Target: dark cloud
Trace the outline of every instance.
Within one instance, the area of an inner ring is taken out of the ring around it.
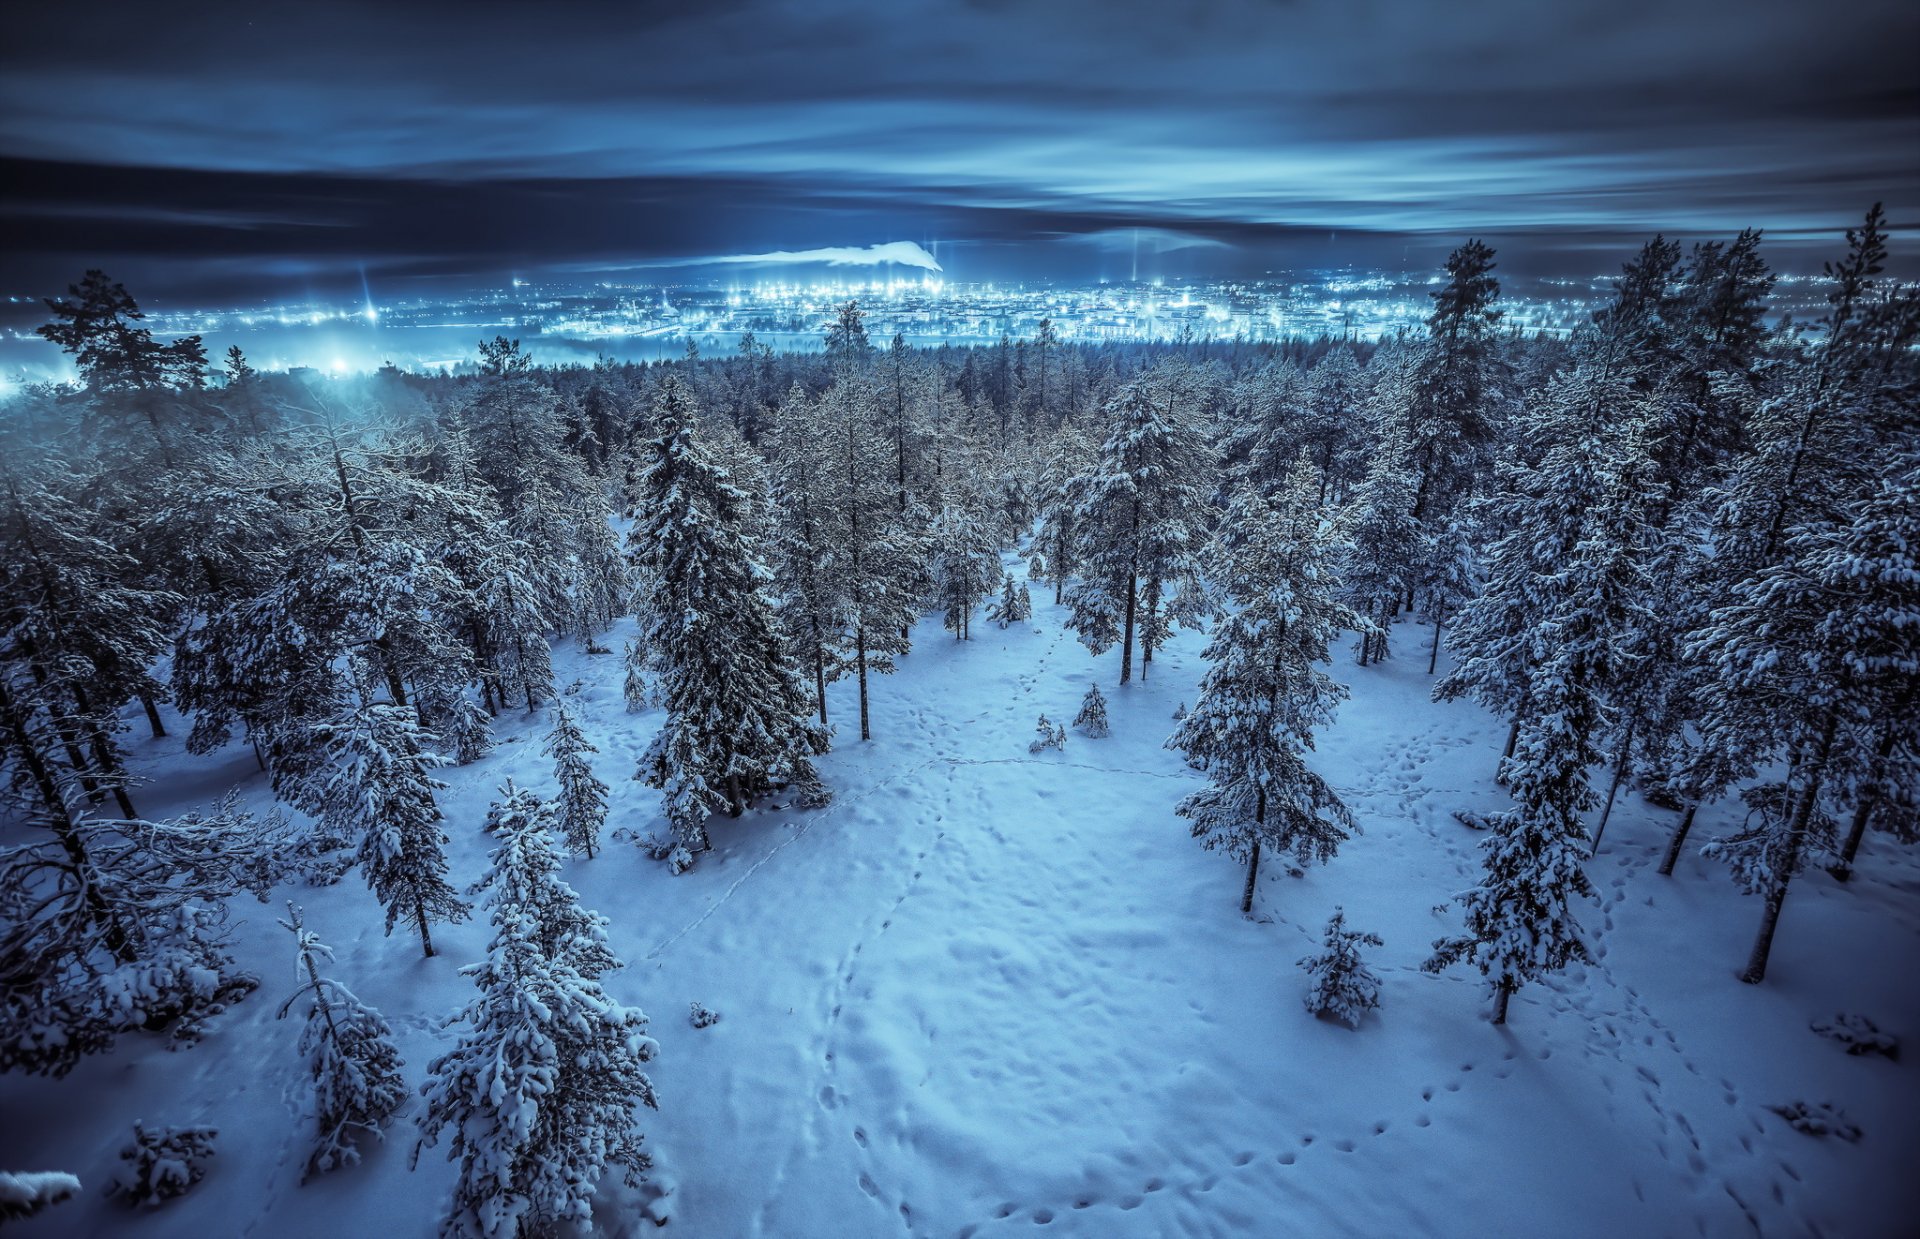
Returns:
[[[0,156],[10,157],[0,267],[10,287],[92,259],[148,270],[178,286],[357,270],[449,276],[528,265],[614,264],[726,252],[935,240],[1008,269],[1082,263],[1115,247],[1058,242],[1134,228],[1225,244],[1162,247],[1191,265],[1252,269],[1323,253],[1332,233],[1353,261],[1426,253],[1469,231],[1584,257],[1592,238],[1765,226],[1784,242],[1827,240],[1880,196],[1903,223],[1920,207],[1919,8],[1904,0],[1817,5],[1798,0],[1506,0],[1448,5],[1426,0],[891,2],[522,5],[469,3],[40,6],[9,17],[12,40],[0,48]]]

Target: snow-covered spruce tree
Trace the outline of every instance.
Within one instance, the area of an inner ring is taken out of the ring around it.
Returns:
[[[747,528],[750,498],[704,449],[693,424],[690,398],[676,376],[667,377],[654,406],[656,434],[643,445],[639,516],[629,544],[652,584],[641,619],[667,717],[640,765],[644,780],[665,792],[665,809],[679,844],[692,854],[708,848],[706,821],[717,810],[737,816],[755,799],[781,786],[794,786],[816,802],[826,795],[810,760],[827,748],[827,733],[808,718],[812,704],[781,638],[757,544]]]
[[[1379,1006],[1379,981],[1362,959],[1360,949],[1364,946],[1380,947],[1384,942],[1376,934],[1346,929],[1343,910],[1336,908],[1325,929],[1322,952],[1299,960],[1299,965],[1313,981],[1305,997],[1306,1010],[1317,1016],[1330,1016],[1356,1029],[1367,1013]]]
[[[819,413],[823,442],[831,452],[829,467],[836,478],[837,498],[835,574],[843,590],[851,668],[858,685],[862,741],[871,738],[869,676],[893,672],[896,658],[907,653],[927,558],[926,531],[916,523],[922,514],[913,507],[901,512],[891,480],[891,445],[881,432],[877,413],[883,397],[864,373],[842,368],[835,384],[821,398]]]
[[[623,698],[626,710],[630,713],[640,712],[646,708],[648,703],[648,688],[645,676],[647,660],[644,652],[636,641],[627,640],[623,648]]]
[[[1110,734],[1110,730],[1105,702],[1096,683],[1091,685],[1073,722],[1073,728],[1092,738],[1103,738]]]
[[[1218,550],[1216,572],[1234,606],[1203,652],[1209,666],[1196,702],[1167,743],[1208,775],[1209,786],[1185,799],[1176,810],[1207,849],[1222,849],[1248,865],[1241,912],[1250,913],[1262,848],[1291,853],[1298,862],[1326,861],[1358,825],[1335,791],[1304,761],[1316,728],[1327,723],[1346,691],[1322,670],[1338,632],[1361,625],[1359,617],[1340,600],[1335,568],[1345,549],[1331,523],[1318,512],[1318,480],[1310,464],[1297,463],[1281,492],[1273,498],[1246,492],[1229,511]]]
[[[1051,722],[1043,713],[1036,724],[1036,739],[1029,743],[1029,752],[1036,754],[1050,749],[1063,751],[1066,737],[1066,727]]]
[[[1429,656],[1428,675],[1435,674],[1443,634],[1447,624],[1481,589],[1479,566],[1472,532],[1465,522],[1454,519],[1432,539],[1418,585],[1423,615],[1433,627]]]
[[[1719,843],[1713,850],[1734,863],[1736,879],[1765,898],[1762,923],[1741,980],[1762,981],[1789,882],[1832,841],[1821,801],[1833,782],[1872,765],[1878,753],[1876,723],[1898,722],[1906,741],[1894,748],[1912,762],[1914,685],[1920,680],[1920,520],[1920,453],[1908,450],[1873,493],[1851,507],[1850,521],[1805,524],[1786,540],[1787,559],[1740,584],[1728,606],[1717,609],[1688,652],[1715,670],[1700,727],[1710,745],[1782,760],[1787,774],[1749,794],[1757,811],[1743,835]]]
[[[1370,381],[1349,346],[1337,345],[1308,371],[1300,407],[1303,419],[1300,436],[1302,450],[1320,472],[1320,501],[1341,501],[1360,460],[1360,415],[1370,396]]]
[[[1424,557],[1421,528],[1412,515],[1416,479],[1404,465],[1405,445],[1395,436],[1383,443],[1366,478],[1355,495],[1347,521],[1350,546],[1342,576],[1348,600],[1367,623],[1360,634],[1359,663],[1363,666],[1382,661],[1389,655],[1388,634],[1395,613],[1412,586]]]
[[[997,601],[989,605],[987,615],[989,620],[1003,629],[1015,623],[1030,621],[1032,613],[1032,604],[1030,592],[1026,584],[1015,579],[1011,573],[1003,577],[1001,595]]]
[[[205,1021],[257,988],[257,978],[237,968],[227,951],[224,929],[228,899],[243,889],[261,898],[288,873],[289,832],[279,816],[256,820],[228,798],[209,814],[188,814],[167,822],[93,819],[70,813],[62,822],[44,818],[52,836],[0,851],[0,1072],[18,1070],[62,1076],[85,1056],[110,1049],[121,1034],[138,1030],[168,1033],[172,1046],[192,1044]]]
[[[1429,337],[1410,358],[1409,382],[1397,389],[1406,400],[1387,414],[1403,436],[1416,485],[1412,518],[1431,528],[1446,518],[1488,465],[1505,405],[1508,373],[1496,331],[1502,312],[1492,307],[1500,291],[1492,248],[1472,239],[1452,253],[1445,264],[1447,282],[1431,295],[1435,305],[1428,321]]]
[[[996,539],[977,497],[963,490],[954,494],[935,520],[932,531],[933,569],[936,595],[944,609],[944,625],[961,640],[969,638],[972,612],[989,594],[1002,573]]]
[[[1220,444],[1223,498],[1244,487],[1268,491],[1281,484],[1294,463],[1306,451],[1302,433],[1305,427],[1306,380],[1292,360],[1278,358],[1260,367],[1234,383],[1228,394],[1229,409]]]
[[[1080,579],[1067,591],[1068,625],[1096,656],[1117,643],[1121,646],[1120,683],[1131,680],[1136,632],[1142,633],[1142,675],[1154,642],[1174,623],[1195,623],[1204,609],[1197,565],[1210,461],[1206,441],[1198,426],[1195,385],[1180,366],[1168,365],[1130,381],[1108,406],[1108,433],[1090,469],[1070,480],[1067,490],[1073,509],[1072,564]]]
[[[319,975],[317,960],[333,961],[332,950],[303,924],[300,907],[289,902],[289,918],[279,922],[294,935],[302,983],[277,1011],[281,1019],[305,996],[310,1002],[298,1049],[306,1064],[312,1092],[309,1116],[317,1132],[302,1178],[359,1162],[358,1140],[363,1134],[382,1138],[385,1124],[404,1102],[407,1090],[399,1069],[403,1066],[386,1020],[336,980]]]
[[[658,1052],[641,1011],[615,1003],[581,967],[581,932],[598,933],[592,945],[604,953],[604,919],[579,907],[576,895],[553,875],[558,863],[544,824],[534,815],[507,833],[483,882],[493,933],[486,961],[464,969],[481,991],[455,1021],[465,1026],[454,1049],[431,1063],[420,1124],[424,1148],[450,1129],[449,1158],[459,1162],[459,1174],[442,1235],[508,1239],[565,1225],[590,1226],[592,1196],[610,1163],[623,1166],[630,1184],[649,1164],[634,1124],[639,1107],[657,1108],[656,1095],[643,1067]]]
[[[1493,984],[1493,1023],[1504,1024],[1511,995],[1523,984],[1590,957],[1574,913],[1573,900],[1594,896],[1582,866],[1587,850],[1582,814],[1596,803],[1586,772],[1599,755],[1592,742],[1599,715],[1598,697],[1583,682],[1578,649],[1557,650],[1535,673],[1530,704],[1512,755],[1502,765],[1516,807],[1489,815],[1481,884],[1456,896],[1463,906],[1465,934],[1438,940],[1424,970],[1436,973],[1455,962],[1473,962]]]
[[[557,806],[560,833],[569,848],[577,854],[583,853],[590,859],[594,856],[607,814],[608,786],[594,775],[585,755],[599,751],[587,739],[572,711],[563,704],[556,708],[554,726],[542,751],[555,759],[555,778],[560,790]]]
[[[9,462],[0,468],[0,657],[20,667],[15,694],[44,711],[81,789],[95,805],[111,793],[123,817],[136,817],[116,739],[119,708],[139,695],[155,693],[147,670],[167,645],[167,630],[183,599],[169,592],[138,587],[135,560],[95,533],[96,518],[62,494],[58,475],[36,470],[30,475]]]
[[[522,542],[508,541],[501,547],[505,553],[493,565],[485,588],[484,601],[488,637],[494,656],[490,670],[493,682],[503,704],[511,698],[523,699],[529,713],[554,695],[548,618],[541,604],[541,588],[519,565],[521,556],[531,556],[532,549]]]
[[[828,724],[826,686],[846,670],[845,643],[849,629],[848,604],[837,558],[846,543],[840,531],[839,475],[827,461],[817,407],[796,382],[776,410],[773,446],[773,498],[779,517],[774,539],[775,577],[781,619],[796,656],[812,673],[815,707],[822,727]]]
[[[275,770],[287,798],[319,819],[321,829],[336,839],[357,843],[359,864],[370,888],[386,908],[386,932],[403,919],[419,933],[424,954],[432,957],[431,923],[463,921],[470,911],[447,880],[444,829],[435,794],[445,787],[429,773],[443,761],[431,750],[412,710],[378,702],[349,710],[335,719],[312,728],[313,743],[304,760]]]
[[[501,852],[495,856],[492,868],[475,887],[475,892],[498,891],[498,898],[510,900],[537,924],[533,934],[541,950],[550,958],[563,959],[589,981],[621,965],[606,943],[607,918],[581,907],[575,891],[560,877],[560,859],[556,847],[557,812],[555,804],[508,780],[500,790],[501,798],[490,805],[486,830],[500,841]]]

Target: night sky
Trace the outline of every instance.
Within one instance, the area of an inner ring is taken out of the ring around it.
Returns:
[[[1764,226],[1776,266],[1813,268],[1876,198],[1905,230],[1920,214],[1920,8],[1914,1],[1364,0],[790,3],[719,0],[675,5],[438,3],[164,5],[148,2],[15,6],[0,48],[0,293],[54,292],[87,265],[103,265],[148,298],[241,298],[375,282],[387,290],[498,283],[508,274],[688,278],[693,260],[912,241],[956,279],[1127,277],[1130,273],[1216,275],[1332,264],[1424,269],[1469,232],[1495,241],[1507,270],[1591,274],[1657,229],[1689,237]]]

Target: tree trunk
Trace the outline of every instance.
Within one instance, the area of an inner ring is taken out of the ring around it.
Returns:
[[[828,709],[825,694],[824,658],[817,645],[815,652],[816,692],[820,722],[823,727],[828,726]]]
[[[1838,861],[1828,869],[1835,879],[1843,883],[1850,880],[1853,864],[1864,835],[1867,825],[1879,803],[1879,795],[1876,789],[1863,796],[1857,806]]]
[[[1136,592],[1136,578],[1129,576],[1125,609],[1120,682],[1123,686],[1131,679],[1131,668],[1132,646],[1135,622]]]
[[[1495,983],[1494,1003],[1491,1021],[1494,1025],[1506,1025],[1507,1017],[1510,998],[1513,991],[1509,986],[1503,983]]]
[[[1428,674],[1434,675],[1437,665],[1437,657],[1441,642],[1441,635],[1443,624],[1442,613],[1436,608]]]
[[[58,782],[34,742],[26,721],[15,707],[4,681],[0,681],[0,711],[12,736],[14,749],[45,805],[49,825],[67,856],[82,887],[84,899],[90,916],[101,930],[108,949],[120,962],[129,962],[136,956],[124,928],[112,914],[93,879],[91,867]]]
[[[1634,728],[1634,724],[1630,722],[1621,744],[1614,767],[1602,814],[1595,828],[1590,858],[1596,856],[1630,757]]]
[[[1696,803],[1689,803],[1680,822],[1671,836],[1668,848],[1657,873],[1663,876],[1671,876],[1678,857],[1693,823],[1698,807]]]
[[[416,904],[415,917],[422,943],[425,957],[432,958],[435,953],[431,940],[426,912],[423,904]]]
[[[147,692],[143,691],[138,695],[149,722],[152,735],[155,739],[165,738],[168,734],[162,718],[152,697]]]
[[[1252,843],[1241,908],[1243,915],[1250,915],[1257,879],[1261,848],[1259,840],[1255,839]]]
[[[1791,877],[1798,864],[1804,844],[1806,829],[1817,799],[1821,778],[1837,726],[1837,720],[1830,715],[1825,722],[1821,738],[1805,765],[1807,783],[1789,825],[1783,862],[1778,866],[1778,874],[1768,890],[1761,925],[1745,969],[1739,977],[1745,983],[1756,984],[1764,980],[1772,943]]]
[[[1869,821],[1879,805],[1882,794],[1881,786],[1876,782],[1864,791],[1858,803],[1837,863],[1828,869],[1836,880],[1843,882],[1850,881],[1853,864]],[[1890,727],[1877,749],[1878,766],[1890,757],[1895,745],[1895,735]]]
[[[870,740],[870,727],[867,670],[864,630],[856,627],[856,659],[858,686],[861,738],[864,742]]]

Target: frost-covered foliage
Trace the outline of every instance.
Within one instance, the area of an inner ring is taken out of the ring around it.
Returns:
[[[136,1122],[132,1139],[120,1152],[121,1164],[106,1189],[107,1195],[135,1206],[154,1207],[187,1192],[206,1175],[206,1162],[214,1156],[217,1127],[200,1125],[148,1129]]]
[[[690,1014],[689,1018],[691,1026],[696,1029],[703,1029],[718,1023],[721,1017],[718,1012],[709,1009],[697,1002],[692,1002],[690,1006]]]
[[[359,1162],[358,1140],[363,1134],[383,1138],[384,1125],[406,1100],[407,1088],[399,1070],[402,1064],[387,1021],[337,980],[319,975],[318,962],[334,960],[331,949],[302,924],[301,909],[289,902],[289,919],[279,922],[294,935],[301,984],[280,1007],[277,1017],[284,1018],[303,997],[310,1003],[298,1045],[311,1087],[309,1117],[317,1133],[302,1178]]]
[[[1328,860],[1357,824],[1337,793],[1304,761],[1316,728],[1328,722],[1346,691],[1325,673],[1330,643],[1341,629],[1358,627],[1361,619],[1338,598],[1335,570],[1343,545],[1333,525],[1318,511],[1317,480],[1305,464],[1295,466],[1281,492],[1273,498],[1250,492],[1238,499],[1223,528],[1218,573],[1234,606],[1203,652],[1209,666],[1197,701],[1167,743],[1208,775],[1209,786],[1183,800],[1175,812],[1191,822],[1194,837],[1249,864],[1241,908],[1250,911],[1262,847],[1290,854],[1301,864]]]
[[[1073,728],[1092,738],[1103,738],[1111,734],[1105,700],[1096,684],[1091,684],[1073,721]]]
[[[440,734],[456,765],[469,765],[487,756],[495,746],[492,729],[492,719],[488,712],[465,691],[454,693],[447,705]]]
[[[1322,952],[1299,960],[1299,965],[1310,977],[1312,982],[1305,998],[1306,1010],[1317,1016],[1329,1016],[1357,1029],[1365,1015],[1379,1006],[1379,981],[1361,958],[1361,946],[1383,946],[1382,938],[1372,933],[1346,929],[1343,909],[1336,909],[1325,928]]]
[[[595,853],[607,814],[608,786],[594,775],[585,755],[599,751],[586,737],[573,713],[563,705],[556,708],[554,726],[542,751],[555,760],[555,778],[560,790],[556,806],[560,834],[570,849],[591,858]]]
[[[50,1206],[66,1201],[79,1192],[81,1184],[77,1177],[63,1172],[0,1172],[0,1221],[21,1220],[35,1216]]]
[[[592,1195],[610,1163],[623,1167],[630,1183],[649,1165],[634,1125],[639,1107],[657,1107],[654,1090],[642,1067],[658,1052],[641,1011],[612,1001],[593,977],[617,963],[605,946],[605,919],[580,907],[573,891],[557,878],[558,859],[546,825],[534,814],[507,831],[482,884],[493,933],[486,960],[465,969],[481,992],[454,1022],[462,1028],[456,1048],[432,1061],[423,1091],[422,1148],[450,1131],[448,1154],[460,1167],[442,1235],[509,1237],[566,1225],[590,1225]]]
[[[427,747],[425,734],[411,709],[372,703],[312,727],[312,741],[298,766],[285,766],[275,772],[289,799],[316,816],[322,830],[336,840],[357,841],[359,863],[369,887],[386,908],[386,932],[403,919],[418,932],[425,955],[432,956],[431,923],[464,921],[469,911],[447,879],[446,838],[435,794],[445,786],[429,773],[444,762]]]
[[[55,837],[0,852],[0,1069],[63,1075],[84,1056],[109,1049],[120,1034],[136,1030],[166,1031],[174,1046],[197,1040],[203,1023],[258,986],[257,978],[237,968],[226,949],[226,902],[242,890],[262,898],[287,873],[289,832],[279,816],[256,820],[228,799],[215,811],[158,823],[81,818],[61,827]]]
[[[668,716],[640,764],[645,781],[665,792],[665,809],[680,845],[693,855],[708,848],[707,820],[715,811],[737,816],[753,801],[780,787],[795,786],[809,803],[822,803],[826,795],[811,760],[828,747],[827,731],[807,718],[813,706],[785,644],[768,590],[770,574],[760,561],[753,512],[755,500],[702,445],[688,393],[671,375],[654,407],[657,432],[644,446],[645,464],[639,478],[642,514],[629,543],[650,585],[641,623]]]
[[[1063,725],[1055,724],[1042,713],[1036,724],[1036,737],[1029,745],[1029,752],[1035,754],[1050,750],[1063,750],[1067,736],[1067,730]]]

